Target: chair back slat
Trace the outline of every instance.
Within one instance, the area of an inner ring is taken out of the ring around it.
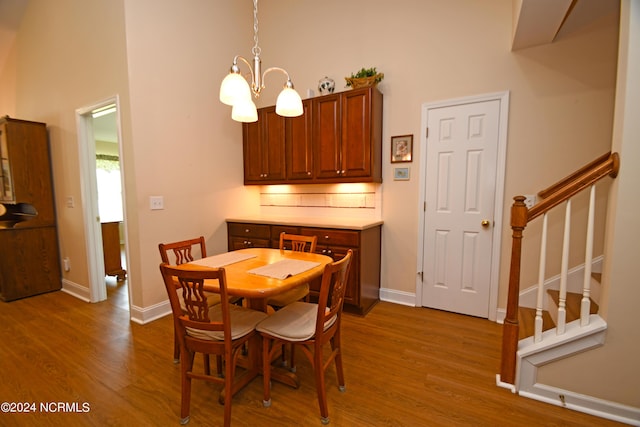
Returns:
[[[341,316],[344,300],[353,251],[350,248],[347,253],[342,259],[330,264],[327,264],[323,273],[318,302],[318,312],[316,326],[316,337],[325,329],[327,324],[336,316],[339,318]]]
[[[302,235],[288,234],[283,231],[280,235],[279,247],[281,250],[288,249],[294,251],[305,252],[314,252],[316,248],[317,242],[317,236],[306,236]],[[286,247],[288,243],[292,247],[290,248]]]
[[[200,236],[201,237],[170,243],[159,243],[159,249],[162,261],[163,262],[168,264],[179,265],[195,260],[193,253],[194,248],[199,247],[201,256],[201,258],[205,258],[207,256],[206,251],[206,247],[204,237]],[[173,253],[174,257],[173,261],[169,259],[169,253]]]
[[[217,291],[220,295],[223,302],[228,300],[226,281],[226,274],[224,268],[206,268],[198,267],[192,268],[184,265],[172,266],[162,262],[160,267],[170,298],[172,309],[175,315],[173,304],[177,304],[178,313],[176,317],[176,325],[183,329],[198,329],[204,331],[224,331],[224,340],[231,340],[230,309],[228,304],[219,304],[222,315],[221,319],[212,320],[209,315],[210,308],[207,302],[207,296],[204,289],[206,281],[218,281]],[[176,292],[181,292],[183,298],[184,310],[182,310]],[[207,291],[209,293],[213,293],[212,289]]]

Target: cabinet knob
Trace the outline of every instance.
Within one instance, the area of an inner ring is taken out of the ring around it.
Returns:
[[[328,240],[329,239],[329,235],[325,235],[324,238]]]
[[[245,229],[245,233],[249,233],[250,231],[250,229]]]
[[[308,170],[307,175],[310,176],[311,174],[310,170],[309,172]]]

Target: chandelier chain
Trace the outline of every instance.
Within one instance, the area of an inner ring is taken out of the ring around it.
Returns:
[[[261,52],[261,50],[259,46],[258,45],[258,0],[253,0],[254,8],[254,45],[252,49],[252,54],[255,56],[259,56]]]

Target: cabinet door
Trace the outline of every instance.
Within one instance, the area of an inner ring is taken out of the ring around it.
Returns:
[[[303,100],[303,106],[304,112],[302,116],[286,119],[286,138],[285,142],[286,150],[286,178],[289,180],[308,180],[313,178],[313,156],[312,133],[312,124],[313,120],[311,99]]]
[[[263,179],[263,172],[261,154],[260,127],[261,125],[260,121],[252,123],[243,123],[243,137],[244,171],[244,184],[259,182]]]
[[[261,136],[263,167],[264,178],[269,181],[285,179],[285,121],[284,117],[278,115],[275,111],[275,107],[270,107],[262,110],[262,116],[259,121],[262,121]]]
[[[261,183],[285,180],[285,126],[284,117],[277,115],[274,106],[258,110],[259,118],[257,122],[243,124],[244,173],[245,183]]]
[[[343,93],[342,106],[342,129],[341,138],[342,144],[341,148],[342,152],[342,177],[367,177],[371,175],[372,156],[371,137],[371,102],[370,89],[365,90],[349,91]]]
[[[57,237],[55,227],[38,227],[27,229],[12,229],[0,230],[0,245],[3,249],[2,257],[0,257],[0,278],[1,300],[9,301],[42,293],[61,289],[61,280]]]
[[[341,116],[340,94],[337,94],[314,98],[313,102],[313,112],[314,120],[313,124],[314,132],[314,152],[315,156],[314,161],[316,178],[336,178],[340,177],[341,167],[341,151],[340,147],[341,131]]]

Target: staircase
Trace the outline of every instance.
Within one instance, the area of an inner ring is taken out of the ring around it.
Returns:
[[[524,196],[515,196],[511,211],[512,245],[506,313],[503,330],[502,357],[498,384],[519,393],[535,393],[551,400],[558,398],[558,394],[541,388],[537,381],[537,367],[604,344],[607,324],[598,314],[597,296],[600,276],[591,274],[594,264],[593,247],[595,232],[595,201],[596,183],[607,177],[616,178],[620,162],[618,153],[606,153],[563,179],[536,194],[541,202],[527,208]],[[528,224],[538,218],[542,220],[540,252],[537,285],[520,293],[520,283],[523,233]],[[572,200],[587,189],[589,193],[588,206],[585,210],[577,197],[577,212],[586,212],[587,231],[578,230],[579,235],[586,239],[577,245],[571,237],[572,214]],[[560,271],[556,279],[550,280],[546,278],[547,246],[561,248]],[[570,251],[583,244],[584,264],[569,270]],[[559,220],[557,216],[548,219],[551,211],[559,210],[564,205],[564,226],[554,223],[549,227],[547,222]],[[548,231],[562,229],[562,236]],[[527,298],[522,298],[522,293],[526,294]]]
[[[547,331],[556,327],[558,321],[557,316],[559,304],[559,298],[560,294],[559,290],[553,289],[546,289],[548,303],[552,306],[552,310],[542,310],[542,332]],[[536,309],[530,307],[520,306],[518,310],[519,332],[519,340],[533,336],[535,331],[535,325]],[[566,322],[569,323],[580,318],[580,314],[582,298],[582,294],[575,292],[567,292],[566,305]],[[589,314],[598,314],[599,306],[593,299],[589,298],[590,304]],[[598,285],[601,279],[601,273],[592,273],[592,277]]]

